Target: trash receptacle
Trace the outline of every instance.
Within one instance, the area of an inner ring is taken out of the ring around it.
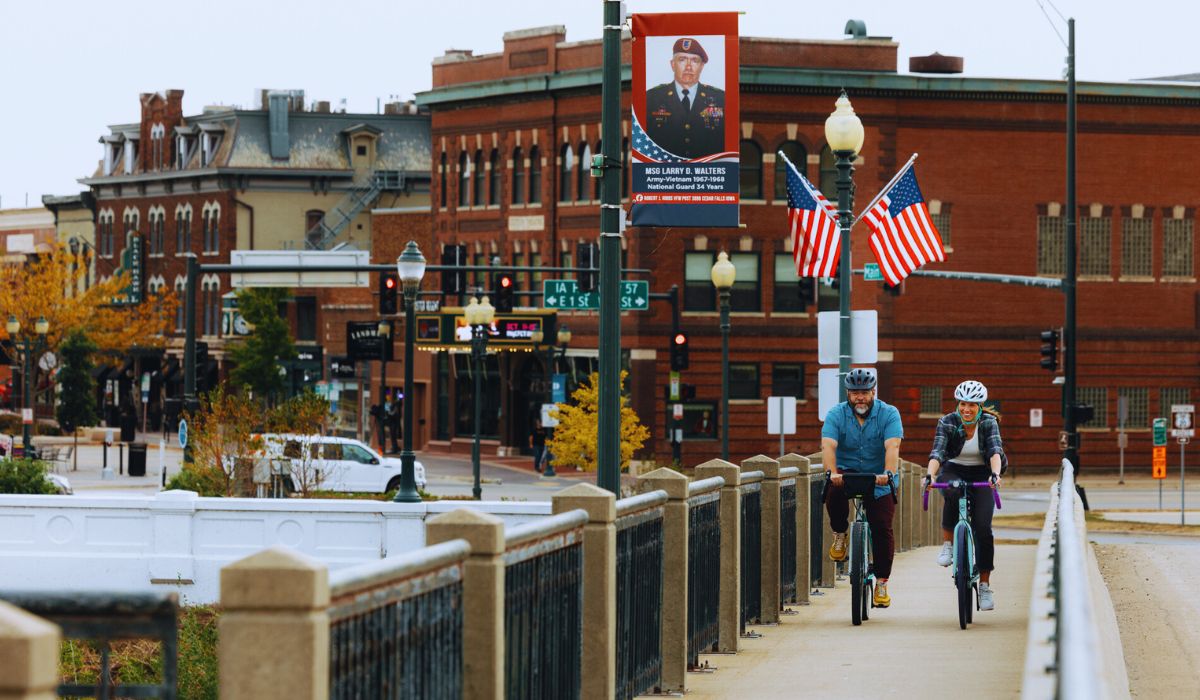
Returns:
[[[133,442],[136,438],[137,419],[136,414],[131,411],[121,413],[120,420],[120,441],[129,443]]]
[[[146,467],[147,447],[145,443],[135,443],[129,443],[128,476],[146,476]]]

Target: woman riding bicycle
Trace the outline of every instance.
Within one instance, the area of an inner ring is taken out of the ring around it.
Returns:
[[[1007,465],[1000,434],[998,414],[982,406],[988,396],[986,387],[978,381],[966,380],[954,390],[958,408],[938,421],[928,465],[927,483],[935,480],[940,483],[958,479],[969,482],[982,482],[994,477],[994,483],[999,486],[1000,476]],[[979,610],[994,610],[994,597],[990,585],[990,574],[994,566],[994,541],[991,524],[995,504],[986,489],[976,489],[971,500],[971,520],[980,579],[979,596]],[[958,495],[945,494],[942,517],[943,545],[936,562],[944,567],[952,563],[952,531],[959,519]]]

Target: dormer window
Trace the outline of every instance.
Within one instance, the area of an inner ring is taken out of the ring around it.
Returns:
[[[113,174],[115,168],[121,157],[121,151],[122,137],[118,134],[100,137],[104,147],[104,156],[102,170],[103,176],[109,176]]]
[[[214,161],[218,150],[220,146],[225,127],[220,124],[215,124],[203,123],[199,125],[200,132],[201,164],[204,168],[210,166]]]
[[[194,155],[197,143],[197,130],[191,126],[177,126],[174,131],[175,135],[176,148],[175,155],[175,167],[178,169],[186,168],[188,164]]]

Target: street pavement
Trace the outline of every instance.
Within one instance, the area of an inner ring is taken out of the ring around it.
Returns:
[[[163,440],[159,434],[138,434],[138,441],[147,444],[146,476],[128,475],[129,450],[123,445],[114,445],[106,449],[100,443],[80,442],[77,456],[55,464],[55,472],[67,478],[76,494],[109,495],[151,495],[159,490],[162,484],[180,471],[184,453],[173,438]],[[572,471],[557,477],[545,477],[533,470],[531,457],[494,458],[485,456],[480,463],[481,496],[486,500],[546,501],[557,491],[584,480],[594,483],[596,475]],[[425,465],[428,482],[427,492],[442,497],[471,497],[474,479],[472,464],[468,455],[427,452],[418,452],[415,457]],[[63,446],[72,444],[67,440],[39,438],[34,443],[40,445]],[[104,470],[106,459],[110,474],[106,477]],[[166,479],[161,475],[164,468],[166,472]]]

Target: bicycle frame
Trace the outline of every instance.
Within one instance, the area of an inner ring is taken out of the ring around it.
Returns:
[[[951,578],[958,584],[960,571],[966,570],[968,588],[975,593],[975,603],[978,608],[978,584],[981,576],[976,564],[973,530],[970,519],[970,507],[973,489],[978,488],[989,488],[997,509],[1002,508],[999,494],[991,481],[977,482],[968,482],[958,479],[954,479],[947,482],[929,484],[931,488],[960,490],[962,495],[959,499],[959,519],[954,527],[952,537],[952,555]],[[960,623],[965,630],[965,624],[970,621],[970,609],[968,608],[965,622],[961,620],[962,612],[960,597]],[[928,510],[929,491],[925,490],[923,497],[923,509]],[[959,552],[966,550],[966,561],[961,561]]]

